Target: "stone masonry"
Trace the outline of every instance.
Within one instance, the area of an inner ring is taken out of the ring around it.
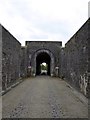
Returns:
[[[22,46],[24,47],[21,47],[21,51],[20,56],[21,54],[20,59],[21,57],[20,68],[20,77],[26,77],[27,75],[27,51],[26,47]]]
[[[7,87],[11,87],[9,86],[14,83],[18,78],[19,80],[20,74],[20,61],[21,57],[20,59],[21,44],[17,41],[15,37],[10,34],[3,26],[2,28],[2,88],[4,91]]]
[[[65,48],[62,48],[62,52],[60,54],[61,58],[60,65],[61,70],[60,71],[60,77],[66,78],[66,80],[67,80],[75,87],[79,88],[84,94],[84,95],[88,96],[87,95],[89,88],[87,87],[89,87],[88,82],[89,84],[89,72],[90,74],[89,68],[90,68],[89,66],[90,60],[89,56],[90,58],[90,52],[89,54],[90,50],[89,51],[90,47],[90,40],[89,36],[90,37],[89,33],[90,29],[90,19],[88,19],[84,25],[79,29],[65,45]]]
[[[84,24],[72,37],[65,45],[65,47],[62,47],[62,42],[60,41],[26,41],[25,46],[22,47],[20,43],[14,36],[1,25],[0,26],[0,49],[2,49],[2,61],[0,62],[2,65],[2,89],[4,90],[10,86],[22,77],[33,76],[39,75],[40,73],[39,67],[42,62],[46,62],[48,65],[48,75],[53,76],[60,77],[67,80],[73,86],[77,88],[86,96],[88,97],[89,90],[90,70],[90,19],[88,19]]]
[[[31,74],[33,76],[36,75],[36,66],[37,62],[36,64],[36,59],[40,53],[45,53],[49,55],[51,60],[50,71],[50,75],[53,76],[58,76],[58,71],[56,71],[56,67],[60,66],[59,65],[59,53],[61,49],[62,45],[62,42],[53,42],[47,41],[49,42],[45,41],[37,41],[39,42],[35,41],[37,42],[33,41],[35,42],[31,41],[33,42],[29,41],[26,41],[27,57],[28,65],[27,67],[28,71],[30,72],[29,70],[30,66],[31,68]],[[29,73],[29,76],[30,74],[30,73]],[[44,55],[43,56],[44,58]]]
[[[0,24],[0,93],[2,89],[2,26]]]

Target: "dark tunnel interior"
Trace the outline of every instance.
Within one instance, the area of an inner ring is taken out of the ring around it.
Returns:
[[[41,67],[40,66],[43,62],[47,64],[48,68],[47,69],[47,75],[50,75],[50,61],[51,61],[50,57],[47,53],[43,52],[39,54],[36,59],[36,75],[40,75],[41,73]]]

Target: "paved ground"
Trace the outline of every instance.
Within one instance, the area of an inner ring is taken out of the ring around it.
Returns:
[[[44,76],[39,77],[38,75],[38,77],[27,79],[23,82],[4,95],[2,99],[3,99],[3,118],[41,118],[86,118],[88,115],[88,110],[87,105],[84,104],[73,92],[73,91],[68,85],[65,81],[61,80],[58,78],[53,78],[45,76]]]

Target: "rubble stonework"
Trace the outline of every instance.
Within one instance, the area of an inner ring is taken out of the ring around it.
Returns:
[[[21,45],[14,36],[13,36],[2,26],[1,25],[2,29],[0,29],[0,34],[1,32],[2,34],[2,59],[2,84],[3,90],[12,85],[18,79],[22,77],[33,76],[35,76],[39,74],[39,69],[38,64],[39,66],[42,62],[46,62],[47,63],[49,67],[48,71],[48,75],[53,76],[60,77],[65,79],[69,81],[72,85],[80,90],[83,94],[87,96],[89,90],[90,68],[90,23],[90,19],[88,19],[85,23],[72,37],[65,45],[65,47],[62,47],[62,42],[60,41],[26,41],[25,46],[22,47]]]
[[[0,92],[2,89],[2,27],[0,23]]]
[[[25,46],[23,46],[22,48],[21,46],[21,51],[20,56],[21,54],[20,59],[21,57],[20,68],[20,77],[26,77],[27,75],[27,50]]]
[[[59,64],[59,60],[58,62],[59,58],[59,53],[61,49],[62,45],[62,42],[56,42],[52,41],[54,42],[47,41],[49,42],[45,41],[35,41],[37,42],[33,41],[32,42],[30,41],[26,41],[27,55],[28,66],[27,70],[30,66],[31,68],[31,75],[34,75],[32,74],[36,75],[36,66],[37,62],[36,64],[36,58],[37,58],[39,54],[44,53],[48,54],[50,57],[51,62],[50,63],[50,75],[52,76],[56,76],[56,72],[55,69]],[[29,74],[30,76],[30,73]]]
[[[18,80],[20,76],[20,58],[21,60],[20,55],[21,44],[17,41],[15,37],[10,34],[3,26],[2,28],[2,89],[4,90],[9,87],[15,82],[16,82],[17,78]]]
[[[90,58],[89,60],[90,54],[89,55],[90,49],[89,51],[90,47],[90,42],[89,44],[90,38],[88,37],[90,37],[89,33],[90,29],[89,28],[90,20],[89,18],[87,22],[86,20],[86,22],[73,36],[65,45],[65,48],[63,48],[61,53],[60,55],[62,60],[60,62],[61,66],[60,64],[61,69],[60,72],[60,76],[62,76],[62,77],[67,79],[72,85],[79,88],[81,92],[83,92],[87,97],[88,85],[88,79],[89,81],[88,77],[89,77],[88,75],[90,66],[89,68],[89,66]]]

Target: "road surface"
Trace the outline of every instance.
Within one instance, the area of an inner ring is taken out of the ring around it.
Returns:
[[[2,111],[3,118],[87,118],[88,116],[88,110],[87,105],[86,105],[74,94],[72,89],[69,87],[67,83],[59,78],[55,78],[47,76],[38,76],[34,78],[28,78],[26,79],[21,83],[3,96],[2,100],[3,102],[3,113]]]

